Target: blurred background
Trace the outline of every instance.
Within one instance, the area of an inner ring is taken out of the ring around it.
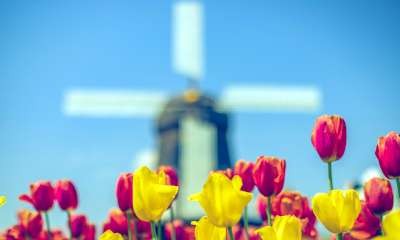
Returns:
[[[0,193],[8,196],[8,203],[1,209],[0,230],[14,223],[16,210],[28,206],[17,199],[19,195],[28,191],[30,183],[44,179],[54,181],[63,177],[75,181],[80,197],[79,212],[87,213],[92,221],[100,224],[106,218],[109,208],[116,206],[114,187],[119,173],[132,171],[141,164],[156,165],[158,142],[156,120],[163,103],[171,97],[187,91],[189,79],[197,86],[197,91],[211,96],[218,102],[231,106],[224,110],[228,114],[229,124],[227,139],[231,161],[242,159],[253,161],[260,155],[275,155],[286,159],[288,164],[285,187],[298,190],[309,196],[327,189],[326,165],[321,163],[310,142],[311,131],[316,117],[325,113],[342,115],[347,122],[348,136],[347,148],[343,159],[334,164],[335,186],[344,186],[347,182],[358,179],[367,169],[378,167],[374,152],[377,138],[391,130],[400,131],[399,91],[400,87],[400,31],[398,27],[400,2],[396,1],[278,1],[202,1],[191,26],[200,26],[198,49],[194,58],[180,58],[180,48],[176,44],[176,18],[176,1],[159,1],[151,3],[140,1],[0,1]],[[135,95],[146,100],[139,112],[129,108],[118,109],[118,101],[125,101],[121,94]],[[102,109],[102,100],[95,101],[98,105],[80,108],[79,94],[100,94],[93,97],[106,98],[103,104],[113,104]],[[54,226],[64,226],[65,216],[56,208],[49,214]],[[154,99],[153,105],[145,105],[149,100]]]

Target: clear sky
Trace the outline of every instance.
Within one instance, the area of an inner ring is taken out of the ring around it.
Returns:
[[[115,206],[114,190],[115,180],[120,172],[133,170],[135,156],[143,150],[154,148],[153,123],[151,118],[116,119],[72,118],[64,116],[61,110],[63,93],[67,89],[77,87],[87,88],[164,90],[172,94],[181,91],[187,84],[171,70],[171,12],[173,1],[53,1],[48,0],[28,1],[0,0],[0,194],[8,195],[8,203],[0,211],[0,230],[13,223],[16,210],[27,205],[17,200],[18,195],[27,191],[31,182],[41,179],[69,178],[75,181],[80,194],[79,212],[87,213],[93,221],[100,223],[104,220],[109,208]],[[298,190],[310,196],[317,192],[326,190],[326,166],[320,162],[310,143],[310,133],[316,117],[323,113],[337,113],[345,117],[348,128],[348,145],[343,159],[334,164],[335,185],[342,186],[347,180],[356,178],[368,167],[377,165],[374,152],[377,137],[391,130],[400,131],[399,91],[400,87],[400,18],[398,1],[258,1],[222,1],[205,0],[204,4],[206,13],[206,73],[200,87],[216,96],[227,86],[240,84],[313,85],[319,87],[324,95],[322,112],[314,114],[275,113],[255,114],[233,114],[232,144],[234,157],[253,160],[261,154],[282,156],[288,163],[286,186]],[[61,225],[65,218],[56,210],[50,214],[56,225]]]

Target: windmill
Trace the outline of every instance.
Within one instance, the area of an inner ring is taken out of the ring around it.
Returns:
[[[203,54],[203,8],[200,2],[194,1],[178,1],[173,8],[173,69],[188,81],[188,89],[178,96],[172,97],[164,91],[122,90],[71,89],[65,92],[63,110],[67,116],[76,117],[135,117],[142,116],[154,118],[157,116],[156,126],[158,134],[159,164],[170,164],[180,169],[181,188],[177,206],[177,215],[183,218],[192,219],[201,216],[202,211],[186,201],[188,195],[201,189],[202,185],[210,170],[230,166],[230,160],[227,136],[229,121],[228,112],[302,112],[311,113],[319,110],[321,103],[321,94],[318,88],[310,86],[297,87],[269,86],[230,86],[223,90],[221,96],[216,100],[202,92],[199,88],[199,82],[203,77],[204,73]]]

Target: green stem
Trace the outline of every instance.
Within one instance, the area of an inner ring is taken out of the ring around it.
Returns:
[[[249,226],[248,221],[248,210],[247,205],[244,209],[244,216],[243,218],[245,231],[246,239],[249,240],[250,238],[248,230]]]
[[[228,227],[227,230],[228,228],[229,237],[230,235],[230,240],[235,240],[232,229],[232,227]]]
[[[329,189],[332,190],[334,189],[333,183],[332,170],[332,162],[329,162],[328,165],[328,175],[329,185]]]
[[[50,240],[52,239],[51,232],[50,222],[48,214],[48,212],[44,212],[46,225],[47,230],[48,238]]]
[[[129,212],[127,210],[125,213],[127,220],[128,240],[132,240],[131,223],[130,225],[131,221],[131,217]]]
[[[398,194],[399,201],[400,199],[400,177],[398,178],[396,178],[396,181]]]
[[[67,212],[68,226],[70,234],[70,235],[69,239],[72,240],[72,232],[71,217],[71,213],[68,209],[66,212]]]
[[[157,228],[157,235],[158,239],[162,239],[162,230],[161,232],[162,228],[162,224],[161,221],[162,220],[158,221]]]
[[[338,233],[337,236],[337,240],[343,240],[343,234],[342,233]]]
[[[152,236],[152,240],[157,240],[156,225],[155,227],[156,223],[152,222],[151,223],[151,228]]]
[[[269,195],[267,198],[266,215],[267,213],[267,224],[270,226],[272,226],[272,221],[271,206],[272,208],[271,203],[271,198]]]
[[[172,240],[176,240],[176,235],[174,223],[174,213],[172,205],[170,208],[170,216],[171,232],[171,238]]]

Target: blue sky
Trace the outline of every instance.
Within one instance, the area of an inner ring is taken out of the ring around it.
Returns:
[[[29,183],[41,179],[70,178],[76,182],[81,198],[79,211],[87,213],[94,222],[104,221],[109,207],[115,206],[114,187],[116,176],[123,171],[131,171],[135,155],[142,150],[154,147],[153,124],[150,118],[112,119],[69,118],[63,115],[61,110],[63,91],[73,87],[164,90],[173,94],[183,90],[187,83],[171,70],[171,10],[173,1],[159,1],[150,3],[143,1],[7,1],[0,1],[0,193],[8,196],[9,202],[1,209],[0,230],[13,223],[15,211],[27,205],[16,200],[18,195],[27,191]],[[227,86],[240,84],[311,85],[318,86],[324,94],[323,110],[314,114],[267,113],[263,114],[233,114],[232,144],[234,157],[253,160],[261,154],[282,156],[288,160],[286,187],[297,189],[310,196],[326,189],[326,166],[320,162],[310,143],[310,134],[315,118],[322,113],[339,113],[346,119],[348,130],[348,145],[343,159],[333,165],[336,185],[341,187],[347,180],[357,178],[368,166],[377,166],[374,151],[377,137],[391,130],[400,131],[399,91],[400,87],[400,27],[399,3],[395,1],[251,1],[217,1],[205,0],[204,4],[206,13],[206,73],[200,87],[216,96]],[[57,225],[61,225],[65,218],[56,210],[51,215]]]

